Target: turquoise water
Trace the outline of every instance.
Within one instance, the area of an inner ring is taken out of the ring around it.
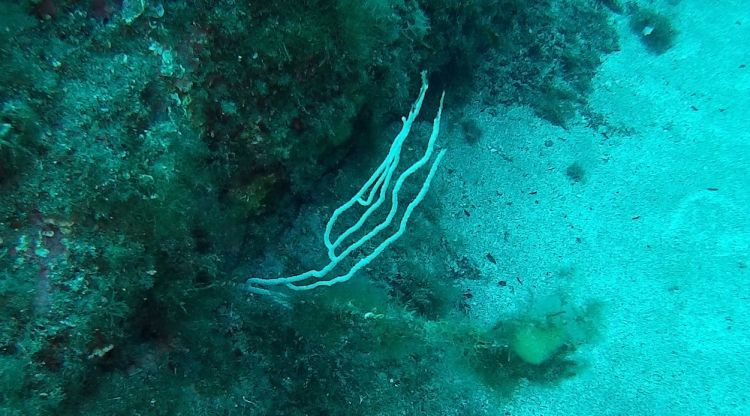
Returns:
[[[0,415],[750,415],[750,285],[750,46],[750,10],[746,1],[450,0],[223,1],[0,0],[0,395]]]

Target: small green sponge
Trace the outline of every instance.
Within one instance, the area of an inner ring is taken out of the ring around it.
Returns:
[[[535,365],[542,364],[550,358],[562,347],[565,342],[566,337],[560,329],[553,326],[540,327],[533,324],[527,324],[517,328],[512,340],[511,345],[512,350],[525,362]]]

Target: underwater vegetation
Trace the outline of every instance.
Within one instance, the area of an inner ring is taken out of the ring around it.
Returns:
[[[652,52],[658,54],[662,54],[671,48],[675,42],[677,31],[667,16],[653,9],[646,7],[642,7],[635,3],[630,3],[628,9],[630,16],[630,27],[634,34],[638,35],[643,44]]]
[[[307,208],[334,204],[341,198],[325,186],[343,165],[367,164],[377,155],[362,150],[382,140],[382,132],[408,110],[423,69],[429,70],[433,91],[447,90],[454,107],[480,89],[486,102],[528,104],[541,116],[562,125],[583,105],[601,56],[618,48],[608,9],[596,1],[321,0],[291,1],[0,0],[0,371],[0,408],[3,414],[165,414],[387,414],[417,408],[428,414],[471,414],[474,386],[488,386],[508,396],[522,379],[556,383],[581,369],[572,357],[577,347],[595,339],[598,306],[565,304],[503,320],[490,329],[471,322],[461,279],[479,279],[477,269],[451,245],[431,246],[418,236],[439,234],[429,211],[439,209],[439,201],[429,196],[411,235],[362,277],[343,286],[282,302],[250,296],[240,288],[249,270],[268,274],[320,256],[317,245],[283,244],[299,251],[279,250],[280,242],[305,242],[323,213]],[[469,143],[481,138],[481,129],[466,122],[460,127]],[[435,113],[437,95],[425,98],[426,114]],[[344,178],[337,189],[354,186],[360,178]]]

